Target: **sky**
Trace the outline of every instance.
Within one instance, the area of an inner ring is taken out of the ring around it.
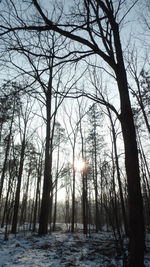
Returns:
[[[150,36],[145,31],[143,36],[143,27],[141,15],[141,10],[138,8],[144,6],[140,0],[135,11],[135,9],[132,9],[126,17],[121,30],[121,36],[123,47],[125,58],[126,59],[128,52],[129,49],[134,51],[135,53],[136,49],[138,54],[139,60],[139,66],[142,66],[144,60],[145,54],[147,51],[145,48],[148,39]],[[115,82],[114,80],[109,77],[111,76],[104,74],[102,82],[104,86],[107,86],[111,103],[113,103],[117,109],[118,111],[119,109],[118,93],[115,87],[116,87]],[[16,71],[12,71],[12,69],[7,69],[3,68],[1,75],[1,81],[2,81],[4,77],[8,79],[14,76],[15,78],[20,79],[21,76]],[[92,86],[90,85],[88,71],[84,76],[82,81],[78,83],[79,88],[82,88],[82,84],[85,83],[85,87],[86,87],[88,91]],[[26,62],[26,61],[21,59],[21,56],[16,56],[16,60],[15,58],[14,63],[24,67],[28,70],[29,66]],[[51,11],[50,6],[48,1],[45,0],[40,2],[44,5],[45,5],[46,9]],[[69,104],[71,107],[71,101],[66,100],[64,104],[65,104],[69,111]],[[79,77],[81,70],[81,64],[78,64],[77,70],[77,73]],[[63,81],[67,80],[68,76],[72,74],[68,68],[68,72],[67,72]],[[28,16],[33,15],[32,10],[33,9],[28,9],[28,13],[26,9],[27,15]],[[76,111],[72,117],[72,118],[76,118],[77,113]],[[59,120],[62,122],[63,127],[64,125],[61,115]],[[100,67],[101,65],[101,59],[100,61],[98,60],[97,62]],[[65,1],[66,5],[70,4],[70,1]],[[132,1],[128,1],[129,5],[128,4],[127,10]],[[44,79],[48,78],[45,74]],[[66,122],[67,121],[67,117],[65,117]],[[41,123],[40,119],[37,121]],[[64,115],[61,109],[61,113]],[[137,20],[138,22],[138,28],[137,25]],[[144,45],[143,44],[143,39],[144,40]],[[105,64],[101,66],[106,66]],[[55,3],[55,1],[51,2]],[[25,39],[26,35],[24,35]],[[72,153],[70,150],[70,154]],[[89,105],[89,103],[86,104]]]

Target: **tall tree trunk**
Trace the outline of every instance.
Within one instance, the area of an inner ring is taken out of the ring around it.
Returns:
[[[75,145],[73,148],[73,178],[72,193],[72,214],[71,227],[71,231],[73,234],[74,230],[75,216]]]
[[[114,213],[116,225],[116,227],[119,239],[120,246],[121,250],[123,250],[123,246],[121,232],[120,227],[121,225],[119,223],[119,214],[118,210],[117,195],[116,191],[115,178],[115,161],[113,153],[114,153],[113,150],[113,143],[112,146],[112,166],[113,164],[112,171],[112,186],[114,197],[113,196],[114,200],[112,202]]]
[[[56,220],[57,216],[57,197],[58,183],[58,179],[59,165],[60,148],[60,139],[59,141],[57,155],[57,161],[56,174],[56,178],[55,193],[55,199],[54,208],[53,223],[53,231],[55,231]]]
[[[81,171],[82,187],[82,201],[81,199],[82,207],[82,215],[83,229],[83,233],[86,234],[87,234],[88,229],[87,224],[88,216],[87,212],[88,214],[87,207],[87,172],[86,163],[85,161],[85,166],[83,166],[83,169]],[[79,105],[79,111],[80,119],[79,126],[81,138],[81,148],[82,160],[85,160],[84,149],[84,141],[82,127],[82,121],[81,116],[82,118],[81,111],[81,105]]]
[[[107,107],[108,112],[111,125],[112,131],[113,142],[115,158],[116,168],[117,173],[117,177],[119,188],[120,197],[121,203],[122,212],[124,225],[125,232],[128,237],[128,226],[126,213],[124,201],[122,186],[120,174],[119,163],[117,149],[117,143],[115,130],[113,122],[111,113],[109,108]]]
[[[37,218],[38,204],[38,199],[40,195],[40,185],[42,173],[42,158],[39,158],[39,161],[37,171],[37,180],[36,191],[35,202],[33,214],[33,227],[32,231],[35,232],[36,230],[36,222]]]
[[[116,52],[117,63],[115,67],[116,79],[120,96],[121,111],[120,120],[121,124],[124,143],[125,151],[125,162],[126,170],[128,185],[129,207],[129,252],[128,263],[130,267],[135,266],[143,267],[144,257],[144,226],[143,205],[143,201],[141,191],[139,166],[138,153],[135,128],[129,95],[128,85],[124,63],[122,50],[119,33],[119,28],[117,22],[112,22],[112,27],[114,36],[114,40]]]
[[[120,119],[121,123],[124,142],[125,150],[125,162],[127,177],[128,185],[129,207],[129,238],[130,236],[129,243],[129,267],[136,266],[143,267],[144,249],[144,228],[143,207],[143,203],[141,191],[140,180],[139,166],[137,145],[136,138],[135,128],[134,124],[133,117],[128,91],[126,75],[123,63],[118,67],[117,73],[117,77],[118,87],[120,92],[121,106],[121,114]]]
[[[48,222],[50,210],[50,192],[52,185],[51,163],[50,156],[50,133],[51,125],[50,127],[51,109],[51,96],[50,99],[47,99],[46,107],[47,111],[47,117],[46,132],[46,136],[45,155],[45,159],[44,176],[44,180],[42,198],[41,207],[39,223],[39,235],[43,235],[48,233]]]
[[[46,98],[46,134],[45,155],[44,176],[42,197],[40,214],[39,223],[39,235],[43,235],[48,233],[48,224],[49,216],[51,215],[52,203],[52,147],[51,126],[51,118],[52,98],[52,89],[53,77],[53,73],[54,49],[54,45],[52,48],[49,66],[50,71],[49,74],[49,79],[48,83],[47,92],[45,92],[45,87],[44,90]],[[51,197],[50,195],[51,192]]]
[[[26,132],[26,128],[25,127],[23,139],[22,141],[21,152],[21,154],[19,168],[19,170],[17,184],[16,192],[15,197],[14,212],[13,216],[12,227],[11,232],[14,234],[16,234],[17,228],[18,217],[19,207],[20,196],[21,184],[23,169],[24,161],[25,149],[26,145],[25,136]]]
[[[28,195],[29,183],[31,172],[31,166],[32,162],[30,160],[28,174],[27,178],[27,182],[24,195],[23,196],[21,211],[20,218],[20,225],[24,223],[26,221],[26,217],[27,205]]]
[[[96,133],[95,131],[94,142],[94,147],[95,145],[94,150],[94,171],[95,175],[94,180],[95,198],[95,219],[96,231],[97,233],[100,227],[99,218],[99,214],[98,199],[98,185],[97,178],[98,180],[97,167],[97,146],[96,137]]]
[[[83,170],[82,177],[82,188],[83,186],[82,191],[82,208],[83,224],[83,230],[84,234],[87,234],[88,228],[88,210],[87,205],[88,205],[87,201],[88,203],[87,198],[87,170],[85,170],[87,169]]]

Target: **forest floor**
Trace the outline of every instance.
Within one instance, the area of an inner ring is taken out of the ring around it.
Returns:
[[[93,233],[89,236],[85,236],[79,230],[73,234],[69,232],[62,230],[59,226],[59,231],[54,232],[50,235],[48,235],[41,237],[28,231],[24,231],[20,232],[16,235],[9,234],[8,240],[4,242],[4,233],[0,231],[0,267],[15,267],[13,266],[22,267],[63,267],[68,266],[89,267],[106,267],[123,266],[123,260],[124,256],[120,254],[117,248],[115,240],[111,232],[101,232],[97,234]],[[150,267],[150,236],[147,236],[147,252],[145,255],[145,266]],[[127,240],[124,240],[124,247],[126,247]]]

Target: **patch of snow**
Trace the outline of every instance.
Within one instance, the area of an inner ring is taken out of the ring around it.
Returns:
[[[113,236],[111,232],[92,233],[90,237],[85,235],[80,232],[77,232],[73,234],[69,232],[64,232],[64,230],[59,232],[55,232],[50,235],[48,235],[41,237],[37,235],[29,233],[29,231],[26,235],[18,233],[16,237],[10,233],[8,241],[3,241],[4,234],[0,233],[0,267],[58,267],[76,266],[81,267],[116,267],[123,267],[123,256],[117,255],[115,241]],[[149,249],[145,256],[145,266],[150,267],[150,252]],[[147,243],[150,241],[147,239]]]

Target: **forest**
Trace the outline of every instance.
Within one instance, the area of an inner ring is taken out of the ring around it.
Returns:
[[[0,7],[0,267],[9,266],[28,267],[71,266],[91,267],[102,266],[111,266],[146,267],[150,266],[150,105],[150,60],[149,56],[150,40],[150,2],[146,0],[65,0],[61,1],[53,0],[0,0]]]

